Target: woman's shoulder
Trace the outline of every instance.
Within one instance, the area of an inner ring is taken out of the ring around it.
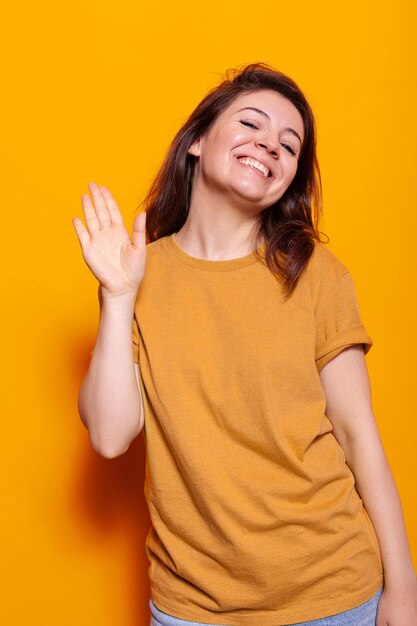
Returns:
[[[344,261],[324,243],[320,242],[315,242],[313,251],[306,266],[306,279],[309,285],[310,291],[316,299],[320,294],[330,293],[342,278],[350,274],[349,270]]]
[[[165,250],[166,243],[169,236],[162,236],[155,240],[151,241],[146,244],[146,251],[147,255],[152,256],[155,254],[157,255],[161,253]]]
[[[333,279],[337,280],[349,272],[348,268],[338,255],[336,255],[325,243],[314,241],[314,248],[308,263],[307,269],[312,279],[320,281],[324,279],[330,280]]]

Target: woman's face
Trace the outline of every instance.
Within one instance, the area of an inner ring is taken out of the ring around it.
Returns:
[[[235,203],[249,204],[253,208],[262,210],[272,205],[283,195],[295,176],[304,135],[304,128],[301,115],[293,104],[283,96],[273,90],[260,90],[254,92],[238,96],[218,117],[206,133],[199,138],[189,149],[189,153],[198,157],[193,184],[199,190],[221,192],[225,194]]]

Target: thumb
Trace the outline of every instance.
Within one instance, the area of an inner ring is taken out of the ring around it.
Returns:
[[[145,226],[146,224],[146,212],[142,210],[135,218],[133,225],[132,242],[135,247],[141,247],[145,248],[146,244],[146,230]]]

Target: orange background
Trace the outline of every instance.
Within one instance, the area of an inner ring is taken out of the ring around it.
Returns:
[[[178,127],[227,68],[263,60],[293,77],[307,95],[317,116],[319,158],[323,177],[325,218],[320,228],[332,238],[330,247],[354,274],[364,323],[375,344],[367,357],[375,414],[401,497],[415,564],[417,551],[417,502],[415,494],[417,428],[416,411],[416,192],[416,5],[409,0],[337,3],[327,1],[287,3],[214,0],[205,4],[186,2],[166,4],[121,0],[53,3],[43,0],[22,2],[3,9],[1,28],[2,142],[2,384],[2,557],[0,623],[9,626],[149,626],[147,562],[144,545],[150,522],[143,493],[144,445],[141,435],[124,456],[108,461],[93,451],[77,411],[77,393],[94,344],[98,321],[97,282],[84,263],[71,218],[82,215],[81,198],[91,180],[110,187],[130,228],[136,211]]]

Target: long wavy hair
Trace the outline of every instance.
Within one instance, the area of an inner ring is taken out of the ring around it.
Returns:
[[[304,140],[299,157],[296,175],[282,197],[274,204],[261,211],[254,229],[254,252],[259,260],[265,264],[282,284],[285,297],[291,295],[304,268],[314,249],[315,241],[321,241],[318,224],[322,211],[322,185],[316,150],[316,125],[312,110],[306,98],[292,79],[264,63],[254,63],[245,67],[228,70],[223,77],[223,81],[206,95],[177,133],[167,153],[164,161],[139,209],[144,205],[147,214],[146,223],[146,234],[148,243],[179,231],[186,221],[188,215],[196,157],[188,153],[190,146],[211,127],[219,115],[240,95],[264,89],[274,90],[289,100],[297,109],[302,117],[304,128]]]

